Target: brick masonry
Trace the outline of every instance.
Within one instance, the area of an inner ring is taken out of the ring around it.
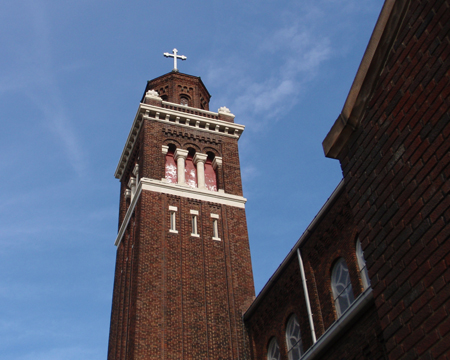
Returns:
[[[449,180],[450,170],[449,51],[450,10],[448,1],[416,1],[410,2],[394,43],[388,54],[383,68],[358,127],[339,156],[352,209],[365,253],[380,322],[390,359],[450,359],[449,313],[450,215]]]
[[[245,209],[149,191],[142,191],[117,253],[108,359],[217,359],[221,358],[234,359],[243,358],[247,351],[247,342],[242,321],[242,314],[254,296],[253,280],[245,214]],[[191,149],[203,153],[211,152],[223,158],[223,165],[217,169],[218,187],[229,194],[242,196],[242,190],[237,138],[209,133],[172,124],[145,119],[141,128],[138,140],[121,180],[119,227],[124,219],[129,205],[124,194],[135,163],[139,165],[139,176],[157,180],[164,178],[165,157],[161,146],[172,144],[181,149]],[[177,73],[157,78],[158,85],[165,82],[173,88],[194,87],[191,81],[197,81],[198,88],[202,90],[199,78]],[[200,237],[191,236],[191,210],[199,211],[198,230]],[[177,206],[176,225],[178,233],[170,233],[169,206]],[[211,239],[213,234],[211,213],[219,215],[219,241]],[[194,102],[200,101],[201,94],[195,90],[191,95]]]
[[[357,234],[347,195],[343,188],[334,202],[299,246],[304,265],[316,336],[318,339],[337,320],[331,287],[331,271],[335,261],[341,257],[345,258],[349,271],[355,299],[363,292],[363,287],[359,274],[355,250]],[[287,322],[292,314],[296,314],[300,324],[303,347],[305,352],[313,345],[313,341],[307,313],[299,263],[295,251],[276,278],[271,279],[272,285],[266,290],[258,305],[251,314],[246,314],[246,325],[250,334],[252,359],[266,359],[269,341],[275,336],[280,347],[281,359],[288,359],[287,347],[285,339]],[[341,337],[347,340],[336,342],[327,348],[326,352],[320,355],[320,359],[364,359],[367,354],[376,358],[383,358],[385,352],[380,325],[374,303],[351,328],[341,333]]]

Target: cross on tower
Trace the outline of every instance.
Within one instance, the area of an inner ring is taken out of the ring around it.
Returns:
[[[186,56],[182,55],[177,55],[178,50],[175,47],[173,50],[173,54],[167,53],[168,52],[164,53],[165,58],[166,57],[173,57],[174,59],[174,67],[173,71],[178,72],[177,65],[177,58],[181,59],[182,60],[186,60],[187,58]]]

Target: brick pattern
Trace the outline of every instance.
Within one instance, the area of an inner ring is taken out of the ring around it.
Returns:
[[[200,78],[193,76],[176,72],[171,72],[150,81],[147,84],[145,92],[149,90],[156,90],[163,99],[163,100],[177,104],[180,104],[181,96],[190,100],[187,106],[205,110],[209,110],[210,95]]]
[[[236,208],[182,197],[143,191],[136,205],[133,217],[117,250],[108,360],[169,359],[233,359],[244,358],[248,351],[248,343],[241,316],[254,296],[254,288],[246,221],[244,209]],[[171,144],[183,149],[192,148],[201,153],[211,152],[223,158],[223,166],[217,170],[219,188],[230,194],[242,195],[242,190],[237,139],[149,120],[144,120],[135,148],[122,178],[119,217],[119,226],[123,220],[129,204],[125,199],[124,192],[134,165],[139,163],[139,176],[159,180],[164,177],[164,157],[161,146]],[[191,210],[198,210],[198,230],[200,237],[191,237]],[[213,231],[211,213],[219,215],[219,236],[222,241],[212,240]],[[176,206],[176,233],[169,233],[170,216],[169,206]]]
[[[449,305],[450,293],[450,227],[449,223],[450,213],[450,168],[449,53],[450,5],[448,1],[416,1],[411,2],[361,123],[339,158],[343,171],[352,209],[365,253],[381,325],[390,359],[450,359]]]
[[[355,253],[356,232],[352,214],[345,191],[342,191],[329,210],[312,231],[307,239],[302,243],[300,248],[304,265],[316,336],[318,338],[334,323],[337,318],[334,306],[331,284],[331,270],[334,263],[338,258],[343,257],[348,265],[355,299],[363,290]],[[261,300],[256,310],[246,322],[251,340],[252,359],[266,359],[268,343],[274,335],[280,347],[281,359],[288,359],[285,337],[285,327],[291,314],[295,313],[299,319],[303,343],[303,347],[305,351],[312,346],[313,342],[310,329],[298,260],[295,254],[284,267],[278,278],[274,279],[273,285]],[[375,307],[373,304],[348,331],[341,336],[346,340],[333,344],[321,358],[338,359],[364,359],[369,354],[375,358],[382,358],[384,353],[384,345],[380,340],[381,328]]]

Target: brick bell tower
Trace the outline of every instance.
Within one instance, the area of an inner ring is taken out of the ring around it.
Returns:
[[[200,78],[173,71],[148,82],[114,176],[121,181],[120,195],[119,230],[115,243],[117,252],[108,355],[108,360],[165,359],[243,359],[247,351],[248,344],[241,316],[254,297],[254,289],[243,195],[238,150],[238,140],[244,129],[243,125],[235,124],[233,116],[225,106],[216,113],[209,111],[210,95]]]

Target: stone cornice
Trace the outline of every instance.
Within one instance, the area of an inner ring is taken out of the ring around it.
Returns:
[[[149,191],[188,198],[203,201],[241,208],[245,209],[245,204],[247,199],[241,196],[212,191],[204,189],[193,188],[183,185],[174,184],[147,178],[142,178],[139,183],[134,196],[132,200],[122,223],[115,241],[115,245],[119,246],[120,243],[130,220],[142,191]]]
[[[150,120],[159,122],[169,124],[213,134],[239,139],[246,126],[218,119],[219,114],[209,111],[185,107],[188,110],[195,110],[196,114],[166,108],[142,103],[139,106],[122,154],[115,172],[115,177],[121,179],[135,145],[137,137],[141,128],[143,120]],[[179,108],[179,104],[168,103],[163,101],[163,105],[170,105]]]

